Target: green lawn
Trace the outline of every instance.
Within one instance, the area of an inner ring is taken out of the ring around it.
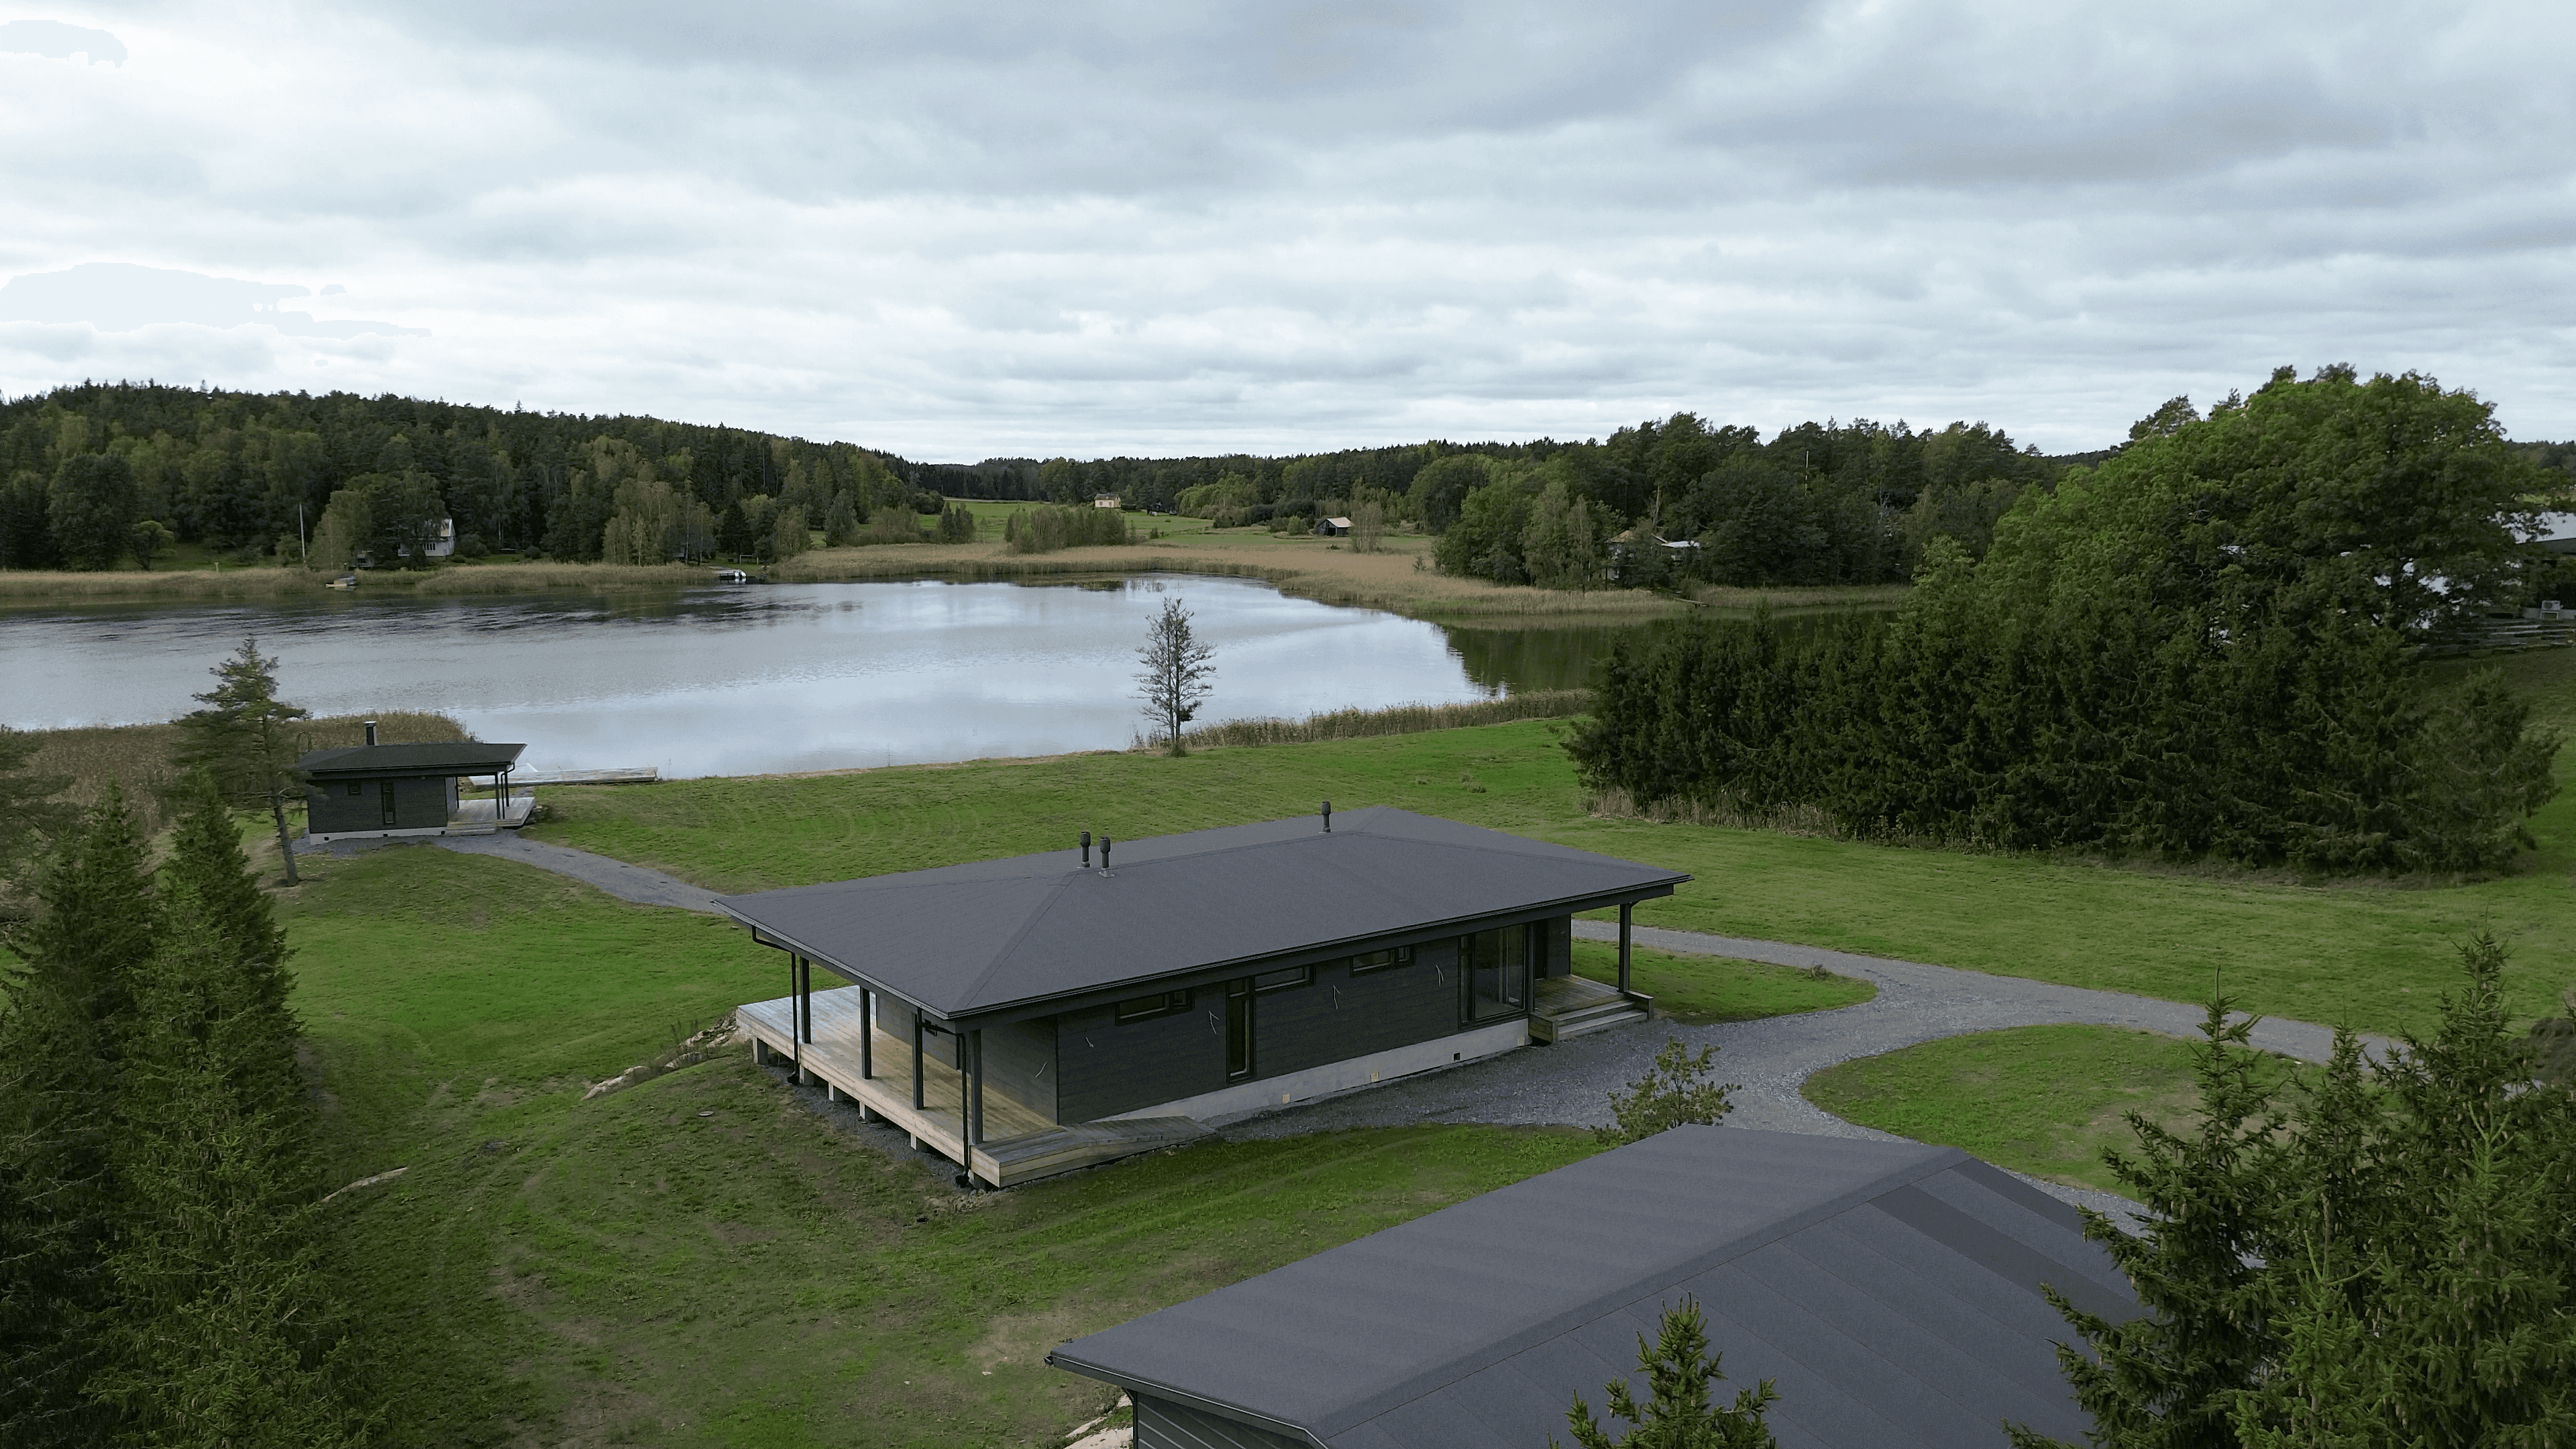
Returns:
[[[389,1406],[379,1442],[423,1446],[555,1442],[728,1446],[1053,1445],[1112,1395],[1037,1362],[1051,1345],[1591,1153],[1583,1132],[1448,1126],[1194,1147],[1004,1193],[964,1198],[931,1174],[848,1143],[737,1053],[589,1102],[581,1093],[723,1009],[784,990],[784,968],[735,929],[689,913],[632,906],[512,862],[416,847],[316,862],[285,910],[300,980],[296,999],[327,1094],[326,1146],[336,1182],[407,1167],[394,1181],[333,1203],[335,1268],[366,1323],[361,1376]]]
[[[1877,994],[1873,982],[1763,963],[1702,956],[1683,956],[1632,945],[1631,988],[1654,997],[1656,1012],[1684,1024],[1695,1025],[1837,1008],[1870,1000]],[[1576,974],[1612,985],[1617,982],[1617,948],[1612,944],[1577,939],[1572,948]]]
[[[1639,907],[1643,923],[1800,943],[2189,1001],[2205,1000],[2216,976],[2253,1011],[2382,1031],[2429,1024],[2432,999],[2455,979],[2457,943],[2490,929],[2515,953],[2506,981],[2517,1011],[2547,1014],[2576,972],[2576,794],[2552,802],[2530,824],[2541,846],[2513,876],[2465,884],[2304,883],[2047,858],[1888,847],[1753,831],[1589,817],[1560,743],[1564,721],[1526,722],[1415,735],[1199,752],[1183,759],[1119,753],[884,769],[818,777],[703,780],[545,792],[556,817],[537,836],[660,867],[720,889],[750,890],[1050,849],[1068,850],[1082,828],[1123,838],[1303,813],[1328,797],[1341,809],[1386,803],[1693,872],[1679,896]]]
[[[2186,1040],[2109,1026],[2048,1024],[1947,1038],[1844,1064],[1809,1077],[1802,1092],[1815,1105],[1853,1122],[1930,1143],[1958,1146],[1992,1163],[2054,1181],[2127,1193],[2102,1162],[2104,1148],[2135,1149],[2135,1135],[2125,1116],[2132,1110],[2171,1127],[2184,1125],[2197,1100]]]

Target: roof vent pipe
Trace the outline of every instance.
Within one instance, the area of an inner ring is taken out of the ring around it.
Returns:
[[[1321,802],[1323,833],[1331,833],[1332,803],[1327,799]]]
[[[1103,876],[1110,875],[1109,865],[1111,844],[1111,838],[1104,834],[1100,838],[1100,869]]]
[[[1090,853],[1092,841],[1091,831],[1085,830],[1080,833],[1081,859],[1083,868],[1088,868],[1090,864]]]
[[[370,747],[378,745],[377,721],[369,720],[364,722],[365,744]]]

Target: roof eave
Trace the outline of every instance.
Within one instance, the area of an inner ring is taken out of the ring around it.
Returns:
[[[1112,998],[1153,982],[1231,970],[1292,955],[1320,954],[1328,957],[1342,948],[1397,935],[1430,934],[1499,915],[1543,916],[1594,909],[1668,896],[1695,877],[1678,872],[1659,881],[1615,891],[1595,891],[1553,900],[1536,901],[1504,911],[1432,919],[1398,929],[1318,941],[1285,950],[1218,959],[1175,970],[1089,985],[1073,990],[996,1001],[937,1005],[892,986],[718,900],[717,907],[750,930],[758,943],[792,951],[825,966],[851,981],[896,998],[945,1022],[1004,1014],[1031,1015],[1030,1008],[1057,1002],[1068,1010],[1095,999]]]
[[[1216,1416],[1304,1441],[1314,1449],[1330,1449],[1324,1441],[1303,1425],[1281,1419],[1241,1405],[1195,1393],[1147,1378],[1075,1359],[1058,1349],[1050,1352],[1042,1359],[1043,1364],[1111,1384],[1124,1390],[1132,1397],[1140,1393],[1180,1404]]]

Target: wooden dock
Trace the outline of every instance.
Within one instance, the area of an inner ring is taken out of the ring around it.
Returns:
[[[967,1145],[965,1075],[926,1053],[922,1064],[922,1107],[912,1106],[912,1043],[862,1021],[862,991],[847,986],[812,993],[812,1042],[794,1041],[792,997],[744,1005],[736,1016],[767,1060],[797,1062],[807,1082],[824,1085],[833,1098],[857,1104],[867,1118],[892,1124],[993,1187],[1003,1187],[1208,1136],[1209,1129],[1187,1118],[1130,1119],[1059,1125],[1047,1113],[987,1085],[981,1097],[986,1140]],[[869,1032],[872,1075],[862,1076],[861,1031]]]

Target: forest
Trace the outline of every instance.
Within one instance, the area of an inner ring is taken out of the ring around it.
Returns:
[[[1801,818],[1843,835],[2217,859],[2321,873],[2494,871],[2532,841],[2522,822],[2556,793],[2550,763],[2559,741],[2489,675],[2437,686],[2416,661],[2499,604],[2516,604],[2558,560],[2524,542],[2551,489],[2540,460],[2504,440],[2487,403],[2418,375],[2361,377],[2333,366],[2302,382],[2285,367],[2250,398],[2228,398],[2206,417],[2180,406],[2142,422],[2129,448],[2015,504],[1981,557],[1950,539],[1929,542],[1903,608],[1792,639],[1762,624],[1704,622],[1620,643],[1603,666],[1591,719],[1569,746],[1590,786],[1648,809],[1682,804],[1762,819]]]

